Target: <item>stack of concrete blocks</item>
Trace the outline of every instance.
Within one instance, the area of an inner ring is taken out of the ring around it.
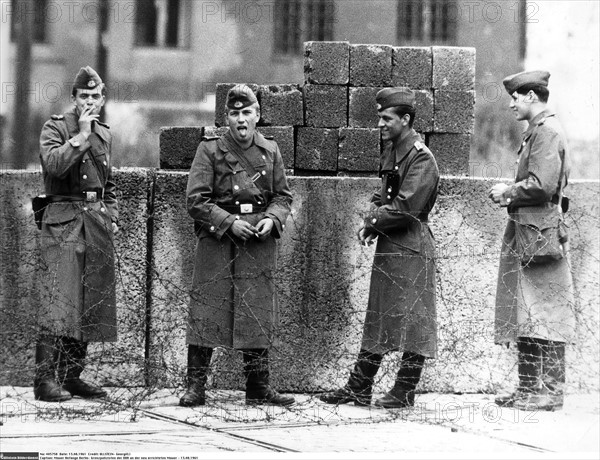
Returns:
[[[466,175],[468,170],[470,143],[474,125],[475,48],[443,47],[395,47],[388,45],[364,45],[340,42],[306,42],[304,56],[304,85],[283,84],[277,85],[249,85],[256,94],[261,106],[261,118],[257,128],[264,134],[271,137],[278,143],[286,169],[298,175],[330,176],[335,175],[374,175],[378,170],[381,149],[375,95],[381,88],[393,86],[407,86],[416,91],[417,114],[414,126],[436,157],[442,174],[455,175]],[[177,131],[176,138],[186,131],[184,136],[194,140],[172,155],[161,154],[161,169],[188,169],[193,158],[197,141],[203,136],[219,136],[227,130],[225,103],[227,92],[236,83],[221,83],[216,86],[215,126],[200,128],[169,128]],[[175,132],[167,130],[161,134],[161,149],[171,150],[169,142]]]

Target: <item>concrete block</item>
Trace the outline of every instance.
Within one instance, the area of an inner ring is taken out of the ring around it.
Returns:
[[[392,86],[406,86],[414,90],[422,89],[427,90],[432,89],[432,51],[430,47],[394,47],[392,58]]]
[[[314,177],[294,177],[289,179],[294,198],[291,216],[282,235],[278,259],[277,285],[281,312],[278,345],[273,352],[272,370],[273,384],[280,390],[286,388],[298,390],[303,387],[318,391],[340,387],[346,382],[359,350],[369,286],[373,247],[361,249],[356,240],[356,232],[361,222],[361,214],[369,209],[369,199],[380,181],[362,178]],[[323,229],[316,236],[315,229]]]
[[[351,86],[369,86],[373,87],[382,86],[390,86],[391,82],[392,62],[392,46],[386,45],[356,44],[358,45],[350,45],[350,80],[349,82]]]
[[[469,161],[470,153],[471,135],[467,134],[458,134],[432,133],[427,136],[427,144],[435,157],[441,174],[452,175],[469,175]]]
[[[306,84],[303,89],[304,93],[305,113],[305,125],[311,127],[333,127],[331,128],[343,127],[347,125],[347,117],[348,103],[347,96],[348,92],[347,87],[332,85],[322,85]]]
[[[278,144],[283,160],[285,169],[294,169],[295,154],[294,129],[292,126],[275,126],[273,127],[261,127],[258,129],[263,135],[273,137],[273,140]]]
[[[229,131],[229,127],[227,127],[226,127],[205,126],[204,128],[203,126],[203,136],[208,137],[219,137],[225,134]]]
[[[302,93],[297,85],[263,85],[259,87],[259,98],[261,110],[261,118],[259,124],[262,125],[287,126],[302,125],[304,119]]]
[[[304,43],[304,80],[306,83],[319,84],[333,84],[344,85],[348,83],[349,79],[349,43],[345,41],[310,41]]]
[[[160,152],[159,161],[161,169],[178,169],[189,170],[199,144],[203,135],[203,129],[200,127],[166,127],[161,129],[159,137]]]
[[[340,128],[339,133],[338,164],[338,170],[343,171],[351,171],[374,172],[378,171],[380,155],[380,136],[379,129],[357,128]]]
[[[376,102],[376,93],[383,88],[380,87],[349,87],[348,126],[359,128],[376,128],[378,121]]]
[[[125,387],[144,384],[145,356],[147,289],[147,262],[150,250],[149,243],[152,235],[148,235],[148,222],[152,215],[152,191],[154,180],[154,170],[141,168],[121,168],[113,172],[119,198],[119,232],[115,237],[115,252],[117,260],[117,301],[118,341],[110,344],[90,344],[89,351],[90,356],[88,372],[97,373],[95,379],[106,386]]]
[[[30,198],[44,192],[44,188],[41,171],[10,171],[1,170],[0,175],[0,197],[2,204],[0,211],[0,321],[3,329],[0,338],[1,353],[0,380],[2,385],[17,385],[32,386],[35,369],[35,344],[38,328],[35,322],[36,310],[40,304],[40,232],[34,222]]]
[[[473,133],[474,127],[474,115],[475,91],[457,91],[435,90],[434,95],[434,132],[443,133]]]
[[[416,131],[421,132],[429,132],[433,131],[434,125],[434,99],[432,91],[424,90],[415,90],[415,106],[416,112],[414,125],[413,126]]]
[[[337,167],[338,145],[338,129],[317,128],[301,127],[297,131],[296,158],[295,167],[299,169],[317,171],[336,171]]]
[[[153,256],[151,270],[151,311],[152,321],[149,339],[150,358],[149,371],[151,381],[157,386],[175,386],[183,384],[185,380],[187,348],[185,342],[189,294],[193,271],[193,262],[196,239],[194,235],[194,223],[187,213],[185,196],[188,176],[188,172],[170,171],[157,171],[155,184],[152,249]]]
[[[467,47],[446,47],[434,46],[432,48],[433,66],[432,77],[434,89],[439,89],[459,91],[467,91],[474,90],[475,80],[475,67],[476,63],[475,58],[476,55],[475,48]]]
[[[227,126],[227,121],[225,113],[225,109],[226,97],[229,90],[238,83],[217,83],[216,87],[215,102],[215,125],[219,127],[222,126]],[[246,83],[256,95],[258,92],[258,85],[251,83]]]

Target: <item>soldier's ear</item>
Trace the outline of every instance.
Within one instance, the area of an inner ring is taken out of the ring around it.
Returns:
[[[530,102],[538,102],[539,100],[538,96],[537,95],[533,90],[529,90],[525,99],[525,101]]]

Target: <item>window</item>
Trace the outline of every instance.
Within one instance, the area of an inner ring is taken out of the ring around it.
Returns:
[[[399,43],[415,45],[436,43],[449,45],[454,44],[456,37],[457,7],[455,1],[445,0],[398,0],[398,25],[397,34]]]
[[[303,50],[303,42],[308,41],[324,41],[333,40],[333,25],[335,21],[335,0],[276,0],[274,7],[275,28],[274,26],[275,51],[280,54],[301,54]]]
[[[14,43],[17,39],[17,28],[23,26],[23,21],[27,20],[31,21],[29,25],[32,35],[31,35],[33,43],[46,43],[47,13],[47,0],[12,0],[10,14],[11,14],[10,35],[10,40]]]
[[[190,12],[186,10],[192,4],[183,0],[136,0],[135,23],[135,45],[139,46],[162,47],[187,47],[188,45]]]

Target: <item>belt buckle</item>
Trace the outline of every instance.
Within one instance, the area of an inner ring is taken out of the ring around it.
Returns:
[[[85,201],[94,202],[98,201],[97,200],[97,192],[95,191],[86,191],[85,194]]]
[[[240,207],[240,212],[241,214],[245,214],[252,213],[253,211],[253,205],[251,204],[241,204]]]

